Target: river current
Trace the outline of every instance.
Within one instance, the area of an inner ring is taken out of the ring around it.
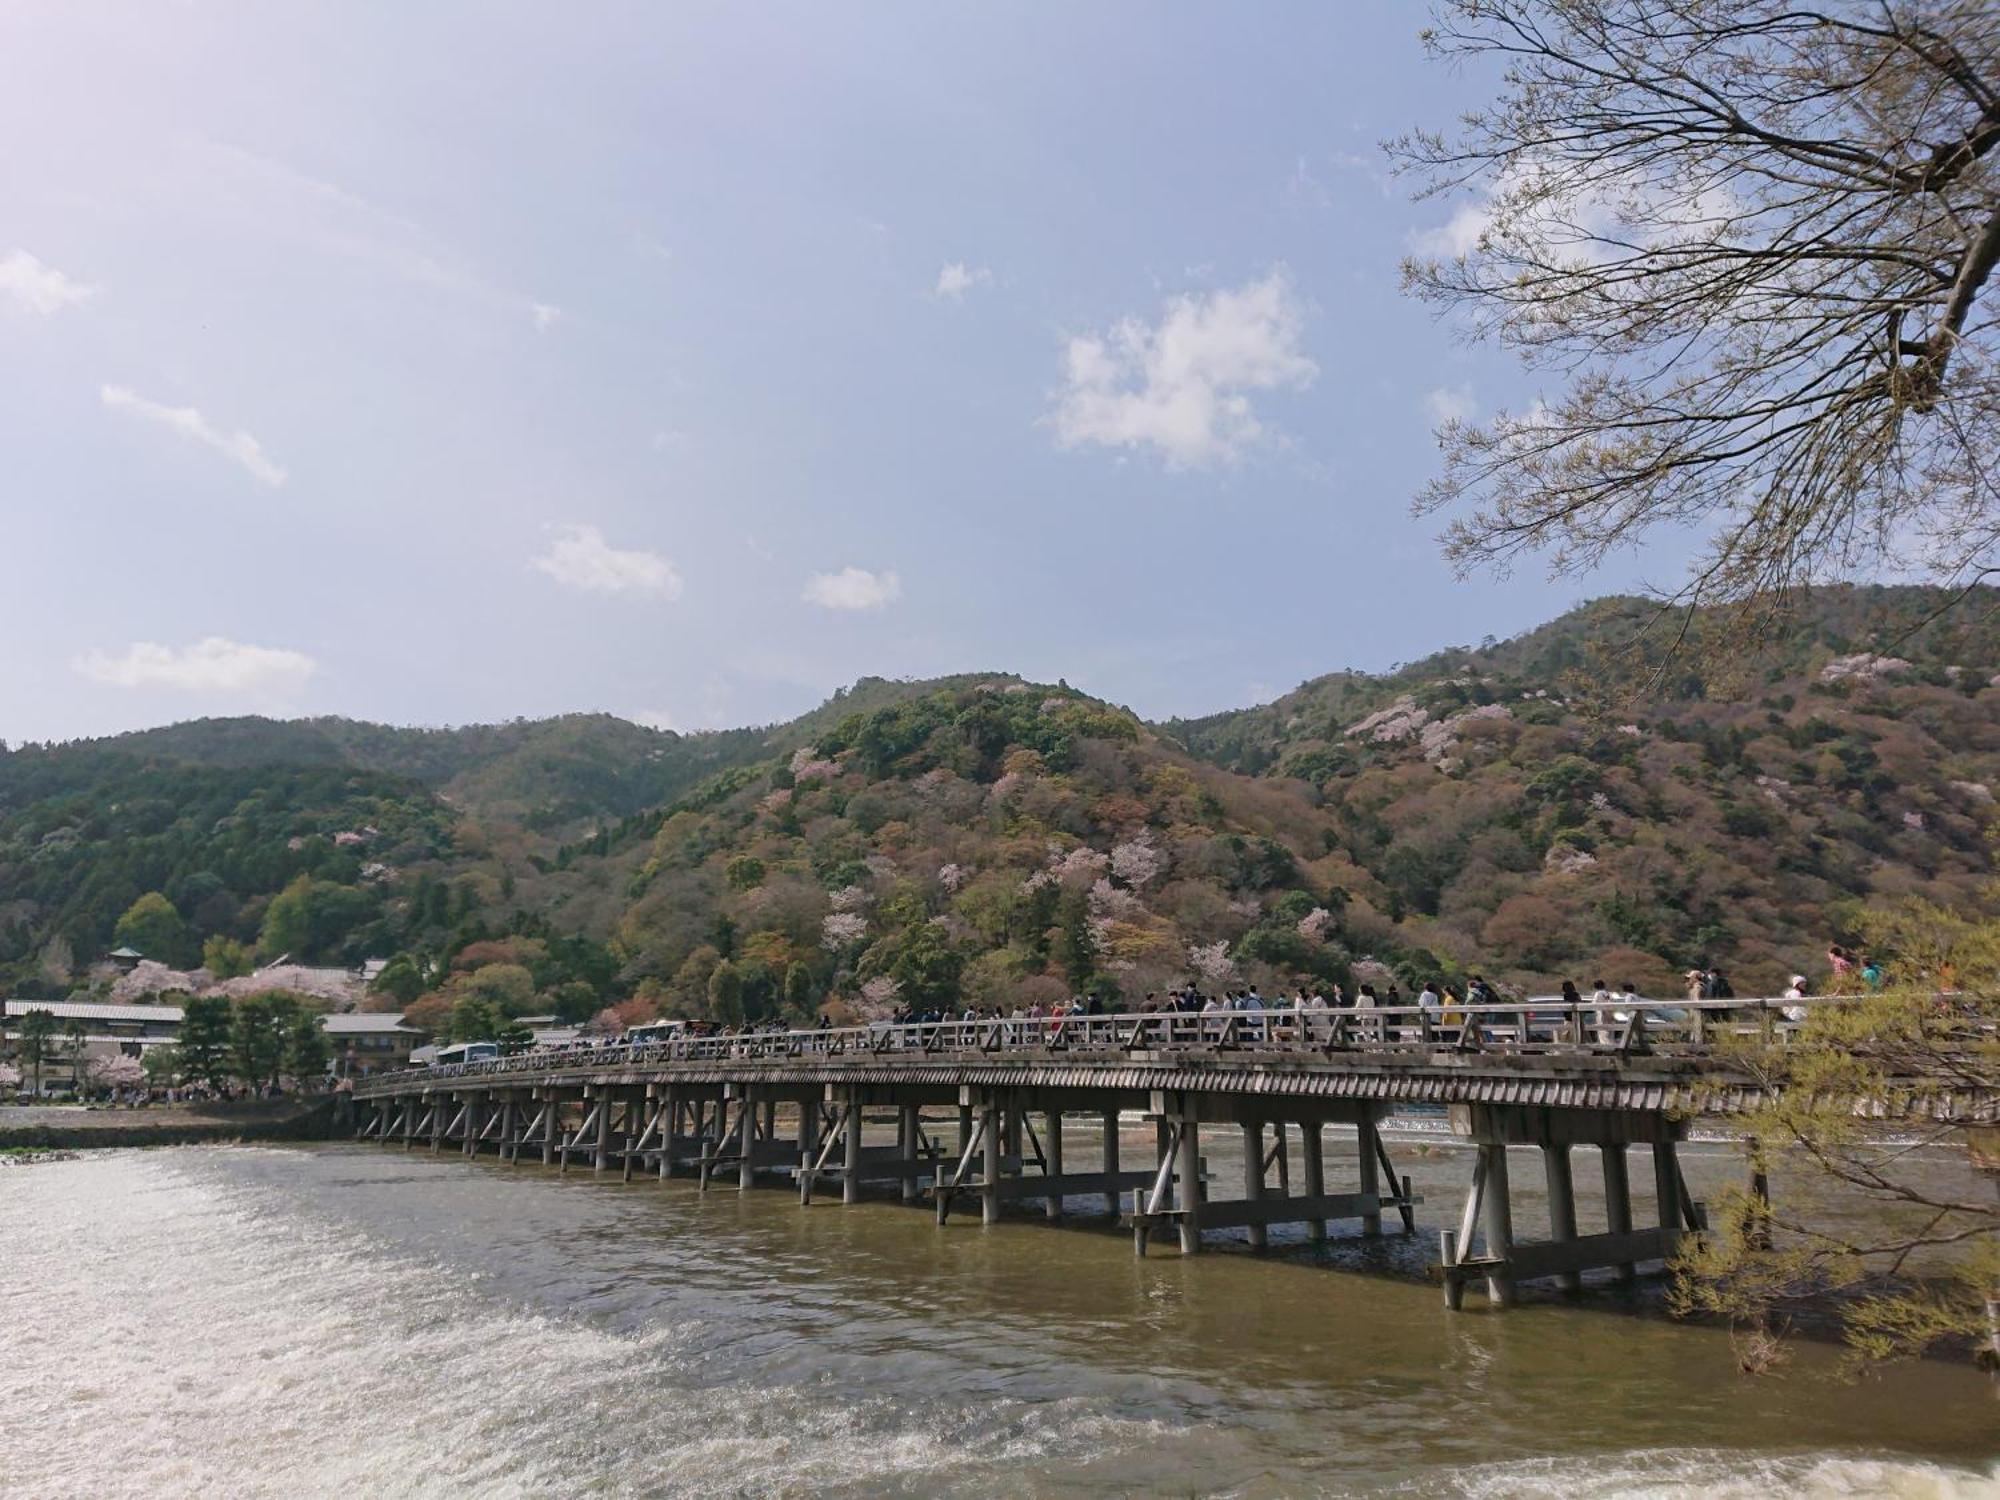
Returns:
[[[1927,1363],[1854,1384],[1834,1379],[1835,1351],[1804,1344],[1777,1377],[1738,1376],[1724,1333],[1671,1324],[1611,1295],[1447,1314],[1435,1289],[1412,1279],[1435,1235],[1335,1248],[1329,1266],[1282,1255],[1133,1258],[1129,1236],[1014,1219],[989,1229],[884,1202],[799,1208],[795,1195],[592,1178],[359,1145],[125,1150],[0,1172],[6,1274],[0,1278],[0,1487],[13,1496],[739,1495],[858,1496],[1366,1495],[1475,1497],[2000,1496],[2000,1401],[1971,1371]],[[1426,1156],[1437,1189],[1424,1221],[1443,1220],[1454,1152]]]

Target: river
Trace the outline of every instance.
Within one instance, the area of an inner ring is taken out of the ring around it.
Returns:
[[[1607,1292],[1489,1315],[1475,1293],[1455,1316],[1414,1276],[1435,1236],[1336,1245],[1324,1266],[1294,1254],[1134,1258],[1129,1238],[1098,1227],[952,1221],[884,1202],[800,1209],[794,1195],[591,1178],[359,1145],[118,1150],[0,1172],[7,1272],[0,1280],[0,1469],[8,1494],[27,1496],[727,1495],[872,1496],[1358,1495],[1500,1497],[2000,1496],[2000,1401],[1968,1369],[1920,1364],[1854,1385],[1833,1378],[1837,1351],[1803,1344],[1777,1377],[1739,1377],[1723,1333],[1673,1324]],[[1464,1153],[1436,1147],[1417,1160],[1425,1226],[1444,1220]]]

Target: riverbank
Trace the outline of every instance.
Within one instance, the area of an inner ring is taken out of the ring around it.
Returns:
[[[0,1106],[0,1149],[66,1150],[178,1145],[234,1141],[299,1141],[328,1139],[333,1127],[334,1101],[325,1097],[307,1100],[233,1101],[144,1106],[135,1108],[37,1105]]]

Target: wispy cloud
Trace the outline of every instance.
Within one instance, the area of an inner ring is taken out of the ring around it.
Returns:
[[[1201,466],[1232,460],[1268,434],[1250,402],[1253,393],[1309,386],[1319,369],[1300,349],[1305,313],[1282,266],[1236,289],[1170,299],[1156,325],[1129,317],[1105,333],[1072,337],[1065,350],[1064,378],[1051,419],[1062,446],[1098,445],[1116,448],[1153,448],[1173,467]]]
[[[963,262],[953,262],[942,266],[933,289],[933,296],[941,300],[962,300],[967,292],[976,286],[991,282],[991,270],[983,266],[971,266]]]
[[[637,592],[654,594],[671,601],[682,594],[683,579],[671,561],[656,553],[641,549],[620,549],[610,545],[599,528],[588,525],[565,525],[556,528],[548,550],[531,560],[531,565],[566,586],[594,592]]]
[[[94,296],[98,288],[74,280],[58,269],[47,265],[25,249],[17,249],[0,258],[0,300],[18,311],[46,317]]]
[[[196,407],[173,407],[145,398],[123,386],[102,385],[100,393],[104,406],[165,427],[210,448],[235,462],[259,482],[275,487],[284,484],[288,473],[269,457],[257,439],[245,430],[226,432],[211,424]]]
[[[1472,387],[1468,383],[1454,386],[1433,388],[1424,395],[1423,402],[1426,414],[1434,425],[1441,426],[1453,422],[1466,422],[1476,413],[1477,406]]]
[[[893,571],[872,571],[848,565],[837,572],[814,573],[807,579],[802,595],[805,601],[830,609],[848,611],[880,610],[901,596],[900,577]]]
[[[135,642],[116,656],[94,648],[71,663],[80,674],[99,683],[131,689],[163,689],[197,695],[268,701],[289,699],[298,693],[318,668],[314,659],[296,650],[239,643],[222,637],[209,637],[179,649],[155,642]]]
[[[341,258],[386,275],[529,317],[539,331],[547,328],[561,310],[496,284],[473,260],[422,225],[341,186],[256,151],[221,142],[194,142],[181,185],[254,232],[288,237],[322,254]]]

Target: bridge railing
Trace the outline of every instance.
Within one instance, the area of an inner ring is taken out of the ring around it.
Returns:
[[[1522,1055],[1703,1053],[1724,1040],[1785,1047],[1811,1007],[1849,1003],[1858,996],[1566,1004],[1534,1001],[1436,1007],[1310,1008],[982,1018],[682,1035],[664,1040],[536,1048],[501,1058],[408,1070],[397,1077],[486,1078],[579,1066],[593,1069],[662,1063],[895,1058],[908,1061],[993,1058],[1011,1055],[1112,1057],[1141,1053],[1334,1055],[1352,1053],[1427,1055],[1441,1050]],[[1950,996],[1938,1001],[1948,1015]]]

